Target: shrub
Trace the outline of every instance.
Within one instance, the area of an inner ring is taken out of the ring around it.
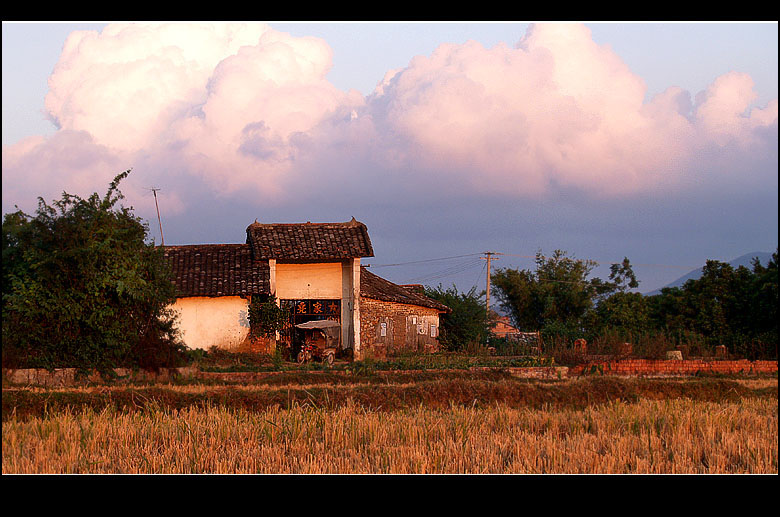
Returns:
[[[73,367],[107,373],[117,367],[155,368],[183,365],[185,346],[179,341],[174,315],[168,306],[175,300],[175,290],[162,249],[147,241],[148,226],[132,214],[132,208],[114,207],[123,197],[118,188],[118,183],[129,174],[129,170],[116,176],[102,200],[96,193],[85,199],[66,193],[50,206],[40,197],[35,217],[20,211],[5,215],[3,220],[2,359],[4,367]]]

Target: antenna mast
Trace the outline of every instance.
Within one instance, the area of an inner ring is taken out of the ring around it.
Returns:
[[[153,193],[154,195],[156,208],[157,212],[158,222],[160,230],[161,236],[161,245],[164,246],[164,239],[161,222],[160,214],[159,209],[156,192],[162,189],[158,188],[156,188],[152,187],[154,188],[149,188]]]

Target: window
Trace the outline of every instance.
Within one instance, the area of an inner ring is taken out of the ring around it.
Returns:
[[[380,325],[380,335],[381,337],[385,337],[387,334],[387,323],[385,322],[381,322]]]
[[[437,328],[435,325],[431,325],[430,330],[430,334],[432,338],[435,337],[437,337]]]

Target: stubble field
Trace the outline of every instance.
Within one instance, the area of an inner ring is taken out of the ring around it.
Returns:
[[[633,379],[602,377],[555,381],[521,380],[498,374],[375,376],[333,379],[279,378],[256,384],[196,384],[55,389],[3,387],[3,473],[389,473],[506,474],[571,473],[778,473],[778,417],[777,378],[749,379],[700,378],[684,379]]]

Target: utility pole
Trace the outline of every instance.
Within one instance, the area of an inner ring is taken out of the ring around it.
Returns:
[[[156,188],[149,188],[153,193],[154,195],[156,208],[157,212],[159,228],[160,228],[161,238],[161,245],[164,246],[164,238],[163,234],[159,209],[156,192],[162,189]]]
[[[479,257],[487,261],[486,274],[486,315],[489,320],[490,314],[490,272],[491,260],[498,260],[498,258],[493,256],[501,253],[489,252],[484,252],[485,257]]]

